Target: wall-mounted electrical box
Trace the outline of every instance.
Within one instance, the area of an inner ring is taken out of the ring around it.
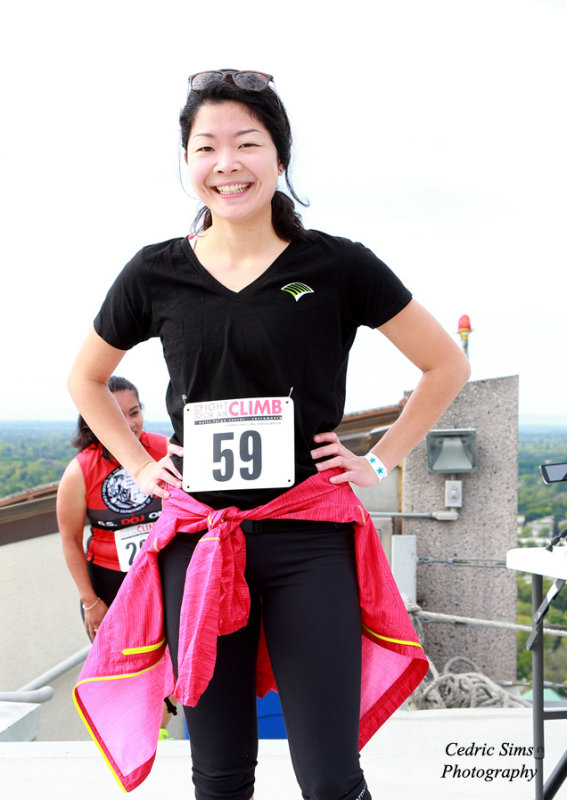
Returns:
[[[452,480],[447,480],[445,483],[445,506],[449,508],[462,508],[462,481]]]

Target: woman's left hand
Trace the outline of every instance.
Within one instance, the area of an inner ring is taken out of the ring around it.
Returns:
[[[312,450],[311,455],[314,460],[322,458],[327,460],[316,463],[316,467],[319,472],[334,468],[343,469],[343,474],[334,476],[329,479],[331,483],[339,484],[346,482],[350,482],[362,487],[371,487],[378,482],[377,474],[364,456],[357,456],[341,444],[338,435],[332,431],[314,435],[314,441],[318,444],[323,445]]]

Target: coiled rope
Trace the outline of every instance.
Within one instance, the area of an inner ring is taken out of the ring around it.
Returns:
[[[493,707],[507,708],[514,707],[530,707],[531,703],[512,695],[481,672],[477,665],[470,659],[457,655],[447,662],[441,675],[430,661],[430,671],[424,680],[411,696],[408,705],[410,710]],[[452,672],[453,666],[460,661],[473,669],[467,672]]]
[[[447,661],[441,674],[430,660],[430,669],[425,679],[409,698],[408,706],[410,710],[493,707],[509,708],[514,707],[530,707],[531,703],[510,693],[483,673],[471,659],[461,656],[456,656]],[[406,603],[406,607],[411,617],[418,636],[422,639],[423,629],[422,622],[439,622],[493,628],[502,628],[514,630],[531,631],[531,627],[503,621],[485,620],[423,611],[416,603]],[[544,628],[543,633],[561,637],[567,637],[567,630]],[[457,664],[469,666],[469,671],[455,672],[452,668]]]

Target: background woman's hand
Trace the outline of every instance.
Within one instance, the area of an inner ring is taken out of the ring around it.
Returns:
[[[315,466],[319,472],[334,468],[343,469],[342,475],[332,476],[329,481],[336,484],[350,482],[362,487],[370,487],[378,483],[378,476],[365,457],[356,455],[342,445],[336,433],[332,432],[326,432],[314,435],[314,440],[319,446],[311,451],[311,455],[314,460],[326,457],[326,461],[318,462]]]
[[[92,640],[94,639],[102,621],[108,610],[108,607],[101,598],[99,599],[95,606],[88,611],[84,612],[85,625],[87,632]]]

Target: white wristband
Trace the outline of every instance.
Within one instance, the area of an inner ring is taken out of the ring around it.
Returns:
[[[380,482],[386,478],[388,474],[388,470],[387,469],[379,457],[375,455],[371,450],[364,457],[366,458],[376,473]]]

